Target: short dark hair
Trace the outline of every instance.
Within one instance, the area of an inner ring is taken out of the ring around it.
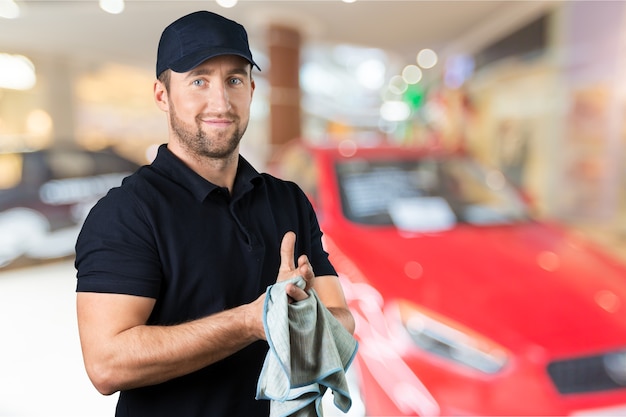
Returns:
[[[158,76],[158,80],[165,86],[166,91],[169,91],[170,79],[171,70],[170,69],[166,69]]]

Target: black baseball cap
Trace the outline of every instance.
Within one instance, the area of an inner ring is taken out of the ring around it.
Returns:
[[[241,24],[217,14],[207,11],[198,11],[179,18],[164,29],[159,42],[157,55],[156,72],[157,77],[168,68],[176,72],[186,72],[196,67],[207,59],[222,55],[237,55],[246,59],[254,66],[260,69],[253,59],[249,48],[247,32]]]

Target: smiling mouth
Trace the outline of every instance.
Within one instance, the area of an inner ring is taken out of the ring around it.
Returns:
[[[209,125],[229,125],[235,123],[235,118],[231,117],[199,117],[198,119],[201,123]]]
[[[234,121],[233,120],[225,119],[200,119],[199,125],[202,126],[206,128],[225,129],[233,125]]]

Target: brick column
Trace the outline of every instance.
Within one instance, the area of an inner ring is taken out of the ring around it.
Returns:
[[[271,154],[278,147],[295,138],[299,138],[301,134],[300,94],[299,79],[301,37],[299,32],[293,28],[277,25],[270,25],[268,32],[268,51],[271,67],[269,72],[270,94],[270,140]]]

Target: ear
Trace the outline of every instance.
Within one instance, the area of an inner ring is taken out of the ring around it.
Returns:
[[[160,109],[165,112],[169,111],[168,98],[167,90],[162,82],[157,79],[154,83],[153,88],[153,93],[155,102]]]

